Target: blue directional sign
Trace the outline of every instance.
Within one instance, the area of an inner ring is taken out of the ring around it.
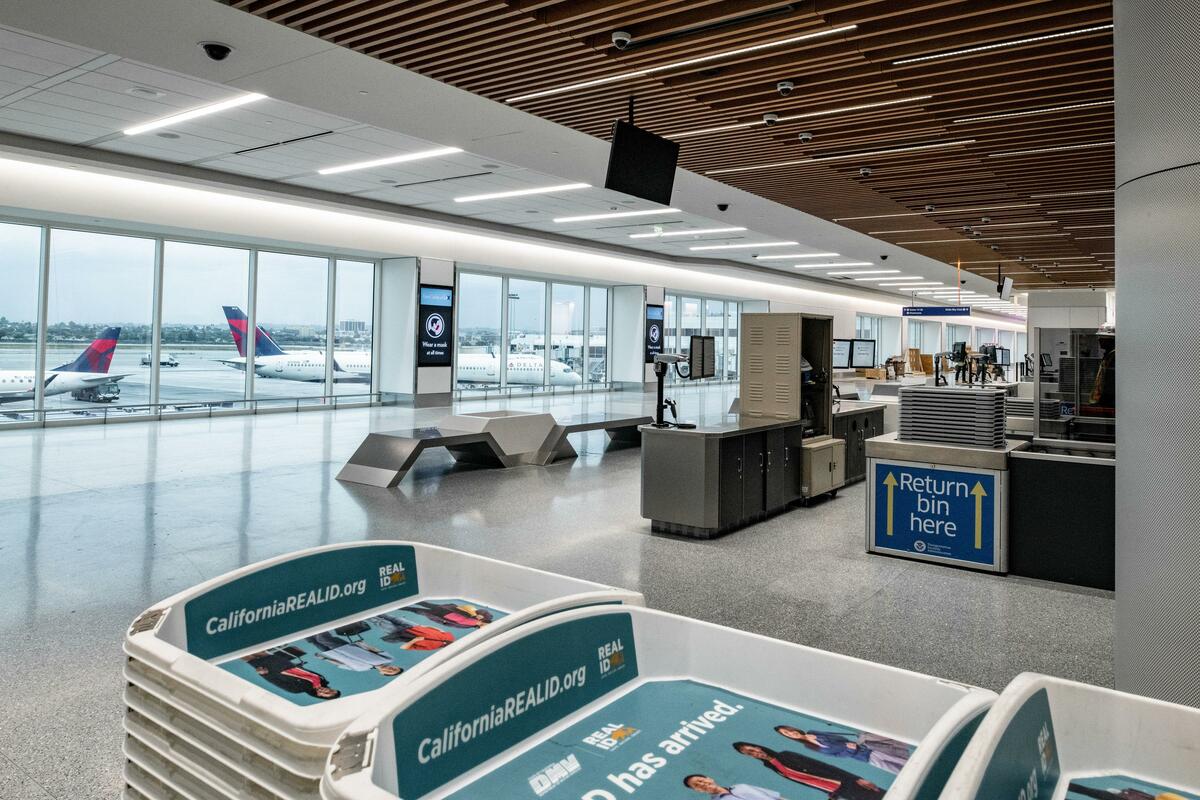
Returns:
[[[971,306],[959,306],[955,307],[943,306],[911,306],[902,308],[902,315],[905,317],[928,316],[971,316]]]
[[[1001,570],[999,539],[1002,527],[1003,487],[1002,473],[986,470],[949,469],[876,459],[872,461],[868,541],[871,551],[882,551],[921,559]]]

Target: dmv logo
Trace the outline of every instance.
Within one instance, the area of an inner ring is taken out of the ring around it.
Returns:
[[[619,638],[598,648],[599,672],[602,678],[622,668],[626,664],[623,644]]]
[[[381,589],[387,589],[402,585],[406,582],[407,577],[405,568],[402,562],[397,561],[395,563],[383,565],[379,567],[379,584]]]
[[[605,751],[614,751],[630,739],[640,733],[639,729],[623,724],[609,723],[583,739],[584,743]]]
[[[538,797],[543,796],[581,770],[581,766],[576,755],[572,754],[548,766],[532,776],[528,780],[530,787]]]
[[[873,500],[872,540],[875,547],[971,562],[982,565],[994,565],[996,537],[1000,522],[1000,476],[996,472],[943,469],[877,461],[874,465],[872,494]]]

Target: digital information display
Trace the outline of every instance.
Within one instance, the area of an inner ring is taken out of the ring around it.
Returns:
[[[851,354],[852,340],[846,339],[833,339],[833,361],[832,363],[833,369],[851,369]]]
[[[875,348],[876,344],[875,340],[855,339],[853,343],[851,364],[852,368],[859,369],[869,369],[876,367],[875,352]]]
[[[665,314],[663,305],[648,305],[646,307],[645,344],[645,363],[653,363],[655,356],[663,352],[664,325]]]
[[[452,367],[453,350],[451,342],[453,334],[453,288],[448,286],[421,285],[419,289],[418,338],[417,367]]]

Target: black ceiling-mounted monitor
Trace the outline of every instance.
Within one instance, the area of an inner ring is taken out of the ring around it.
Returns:
[[[612,139],[605,188],[654,202],[663,205],[670,205],[676,166],[680,147],[678,143],[651,133],[619,119],[613,124]]]
[[[689,372],[688,377],[691,381],[715,377],[716,371],[715,337],[709,336],[691,335],[690,340],[688,358]]]
[[[832,360],[832,368],[836,370],[842,370],[851,369],[851,353],[853,340],[849,339],[838,339],[833,339]]]

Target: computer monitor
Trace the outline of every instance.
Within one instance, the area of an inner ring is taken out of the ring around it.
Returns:
[[[952,348],[952,360],[956,362],[964,362],[967,358],[967,344],[964,340],[958,342],[954,342]]]
[[[715,336],[706,336],[692,335],[690,339],[688,358],[689,372],[688,379],[695,380],[715,377],[716,369]]]
[[[837,339],[833,339],[832,362],[832,368],[836,370],[844,370],[851,369],[851,355],[853,340],[849,339]]]
[[[852,340],[851,363],[851,367],[855,369],[870,369],[877,366],[876,359],[876,340],[857,339]]]
[[[1043,370],[1048,370],[1053,368],[1053,364],[1052,357],[1047,353],[1040,353],[1040,363]]]
[[[994,362],[1002,366],[1007,366],[1011,365],[1011,351],[1009,348],[1001,347],[995,347]]]

